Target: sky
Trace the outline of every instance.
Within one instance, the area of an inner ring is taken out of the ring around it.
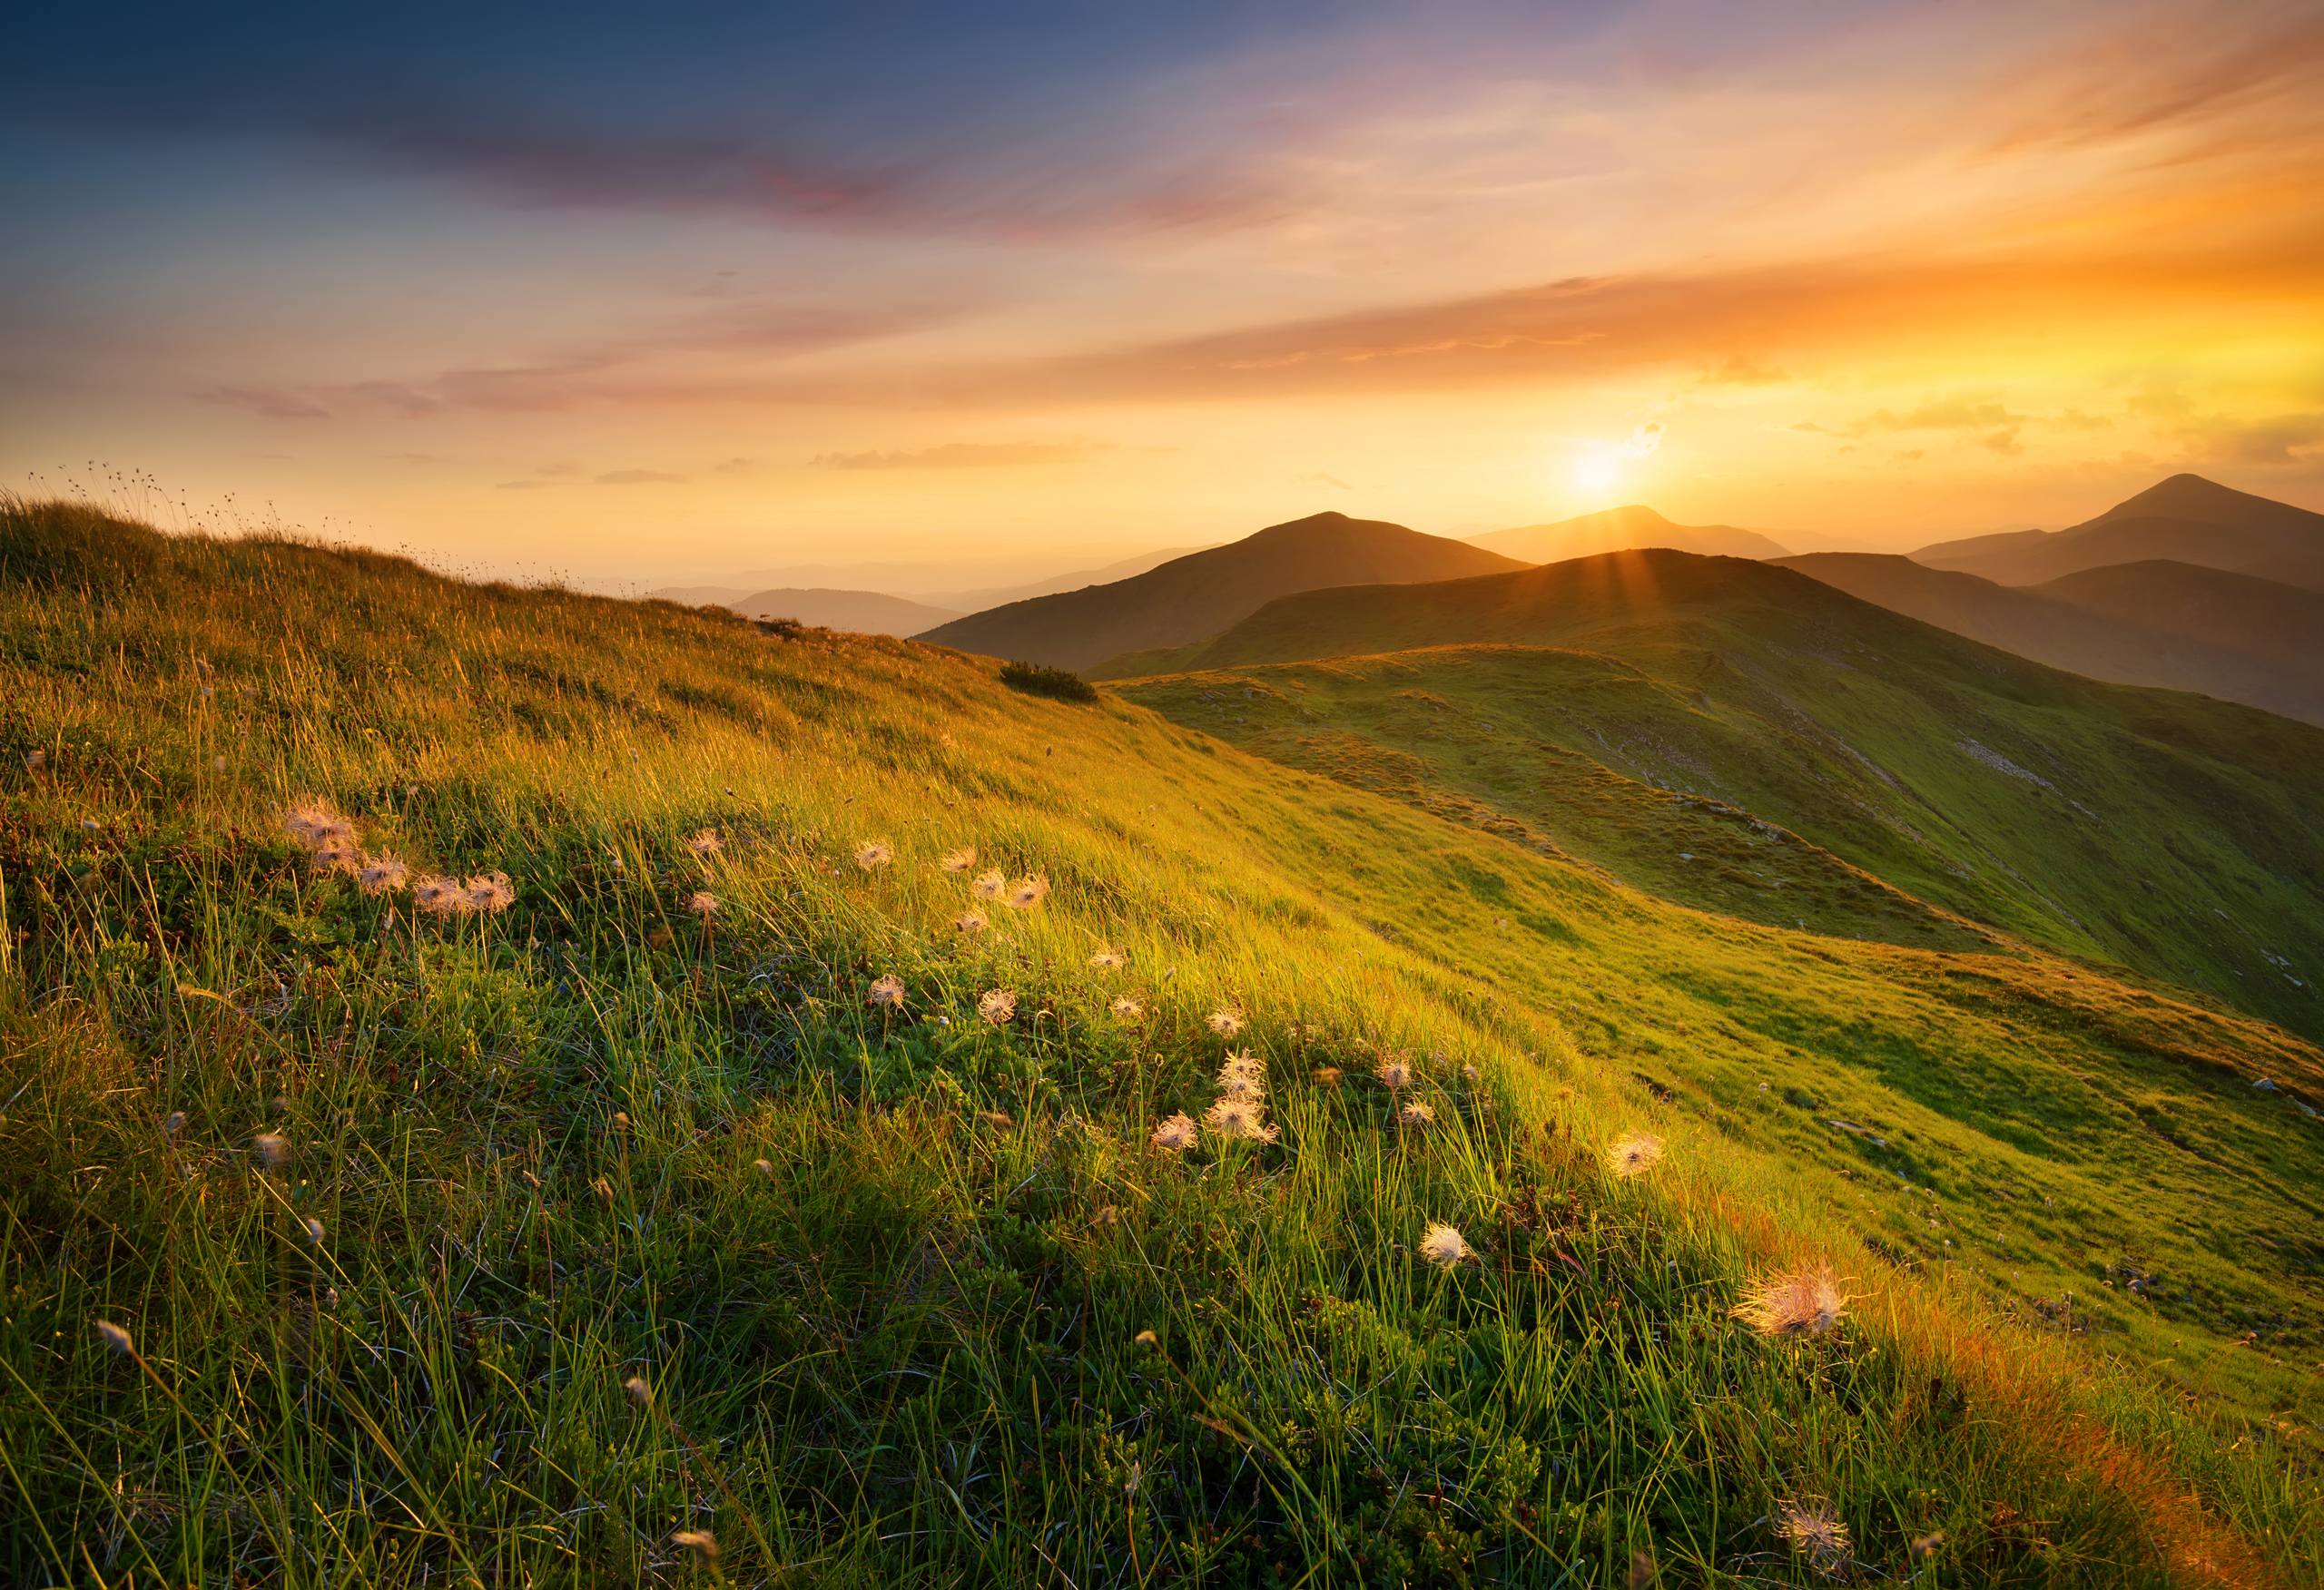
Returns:
[[[1231,536],[1324,508],[1462,535],[1643,501],[1678,520],[1762,528],[1795,547],[1905,548],[1945,536],[2079,521],[2177,469],[2324,508],[2324,5],[2278,4],[1333,4],[700,5],[12,6],[0,42],[0,486],[99,495],[171,524],[285,526],[414,552],[441,567],[615,587],[897,564],[889,588],[1047,572]]]

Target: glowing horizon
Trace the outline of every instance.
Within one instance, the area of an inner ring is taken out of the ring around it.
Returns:
[[[2324,22],[2304,5],[2047,8],[1874,6],[1818,17],[1681,5],[1533,9],[1210,8],[1142,19],[1019,5],[839,23],[683,7],[646,26],[617,7],[485,18],[423,7],[356,16],[28,18],[0,76],[0,190],[16,223],[0,252],[0,486],[56,489],[94,459],[147,473],[200,510],[270,502],[285,522],[490,572],[678,584],[756,569],[888,562],[1031,574],[1228,538],[1325,508],[1462,535],[1644,502],[1678,521],[1754,527],[1793,544],[1901,550],[1940,537],[2083,519],[2175,470],[2324,507],[2324,109],[2303,91],[2324,57]]]

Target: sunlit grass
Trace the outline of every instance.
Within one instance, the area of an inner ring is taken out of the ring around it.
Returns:
[[[1814,1579],[1780,1508],[1827,1502],[1856,1563],[1901,1579],[1932,1536],[1946,1582],[2248,1582],[2319,1569],[2309,1449],[2101,1361],[2090,1340],[1994,1318],[2003,1268],[2066,1276],[2090,1244],[2198,1207],[2107,1125],[2130,1097],[2155,1101],[2255,1183],[2217,1189],[2216,1218],[2273,1234],[2316,1153],[2231,1068],[2312,1076],[2312,1050],[2042,963],[1977,966],[1720,926],[1374,798],[1270,769],[1118,701],[1061,702],[1006,690],[993,667],[896,643],[774,633],[667,607],[441,584],[393,561],[269,544],[166,543],[57,511],[15,506],[0,530],[6,649],[0,897],[0,1577],[340,1585],[662,1581],[1013,1584],[1622,1582],[1644,1556],[1670,1582]],[[2200,1342],[2245,1368],[2181,1367],[2194,1390],[2294,1415],[2299,1375],[2267,1369],[2240,1325],[2124,1306],[2114,1340],[2144,1367]],[[392,853],[418,877],[508,878],[506,908],[430,915],[284,829],[296,801],[330,801],[367,859]],[[1850,1300],[1826,1330],[1768,1340],[1732,1316],[1757,1275],[1818,1261],[1842,1267]],[[2275,1234],[2211,1258],[2203,1284],[2312,1330],[2311,1283]],[[1909,1142],[1915,1190],[1873,1193],[1862,1146],[1817,1124],[1841,1110]],[[1251,1054],[1273,1138],[1200,1129]],[[1919,1200],[1951,1223],[1981,1210],[1994,1254],[1946,1273]],[[1661,1161],[1626,1178],[1608,1156],[1650,1124]],[[1178,1149],[1151,1140],[1177,1114],[1198,1128]],[[1990,1075],[1925,1081],[1975,1054]],[[1756,1085],[1822,1090],[1813,1111]]]

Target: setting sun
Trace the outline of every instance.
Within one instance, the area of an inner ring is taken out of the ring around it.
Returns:
[[[1614,492],[1621,478],[1621,463],[1611,452],[1592,447],[1584,450],[1573,460],[1571,469],[1571,482],[1581,493],[1594,503],[1609,497]]]

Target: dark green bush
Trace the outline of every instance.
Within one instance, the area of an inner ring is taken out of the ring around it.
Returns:
[[[1070,671],[1023,662],[1010,662],[1004,665],[1000,677],[1004,685],[1020,692],[1072,702],[1093,702],[1098,700],[1098,692],[1093,685]]]

